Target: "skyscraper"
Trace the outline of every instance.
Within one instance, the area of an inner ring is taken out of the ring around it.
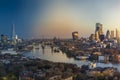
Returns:
[[[110,39],[110,32],[111,31],[107,30],[106,35],[106,39]]]
[[[73,41],[74,40],[78,40],[78,32],[76,31],[74,32],[72,32]]]
[[[12,28],[12,44],[15,45],[17,43],[15,30],[15,25],[13,23]]]
[[[118,43],[120,43],[120,36],[119,31],[120,30],[116,29],[116,38]]]
[[[95,40],[98,41],[100,40],[100,35],[104,34],[103,33],[102,28],[102,24],[100,23],[96,23],[95,36]]]
[[[116,29],[116,39],[119,39],[119,31],[120,30]]]
[[[12,28],[12,40],[16,39],[15,38],[15,34],[16,36],[15,31],[15,25],[13,23]]]
[[[2,33],[1,38],[2,45],[6,45],[8,42],[8,36],[3,34]]]
[[[112,30],[111,33],[111,39],[115,38],[114,37],[114,30]]]
[[[99,35],[97,30],[95,33],[95,40],[98,41],[99,41]]]
[[[102,24],[100,23],[96,23],[96,28],[95,32],[99,31],[98,32],[99,37],[102,33],[103,34],[102,28]]]

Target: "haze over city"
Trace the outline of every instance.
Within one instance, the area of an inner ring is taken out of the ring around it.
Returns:
[[[11,36],[12,26],[13,22],[15,24],[16,32],[17,35],[18,33],[18,36],[25,37],[43,37],[43,36],[47,38],[48,37],[54,37],[54,36],[62,38],[71,38],[71,32],[76,31],[78,31],[80,37],[86,37],[90,36],[90,34],[95,32],[95,25],[98,21],[99,22],[103,24],[103,30],[105,34],[107,30],[107,29],[114,30],[120,27],[120,10],[119,12],[120,6],[120,0],[9,0],[1,0],[0,3],[0,27],[0,34],[7,34],[10,36]]]
[[[120,0],[0,0],[0,80],[120,80]]]

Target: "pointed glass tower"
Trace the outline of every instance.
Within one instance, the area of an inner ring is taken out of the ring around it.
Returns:
[[[15,45],[16,45],[17,42],[16,39],[15,26],[13,22],[12,29],[12,44]]]
[[[12,28],[12,40],[16,39],[15,38],[15,25],[13,23]]]

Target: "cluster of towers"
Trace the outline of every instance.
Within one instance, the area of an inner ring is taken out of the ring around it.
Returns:
[[[116,35],[114,30],[109,31],[111,30],[107,30],[106,34],[103,33],[103,25],[100,23],[96,23],[95,28],[96,26],[95,33],[96,34],[91,34],[90,38],[88,39],[93,40],[94,40],[98,42],[100,41],[107,40],[113,40],[114,39],[118,41],[116,42],[120,42],[120,33],[118,29],[116,29]],[[79,35],[77,31],[73,32],[72,33],[72,37],[74,41],[77,41],[79,37]]]
[[[116,29],[116,36],[115,38],[115,34],[114,30],[109,31],[111,30],[107,30],[106,35],[103,34],[103,30],[102,25],[101,23],[96,23],[96,25],[95,34],[91,34],[90,38],[91,40],[102,41],[105,39],[109,40],[110,39],[115,39],[119,40],[119,36],[120,38],[119,34],[120,36],[118,29]]]
[[[96,23],[95,36],[93,33],[92,37],[93,35],[92,39],[97,41],[101,40],[102,41],[103,40],[105,36],[104,37],[102,25],[101,23]],[[94,38],[93,39],[93,37],[94,37]]]
[[[16,34],[15,29],[15,25],[13,23],[12,28],[12,39],[9,39],[9,37],[7,35],[3,34],[0,36],[0,43],[2,46],[6,46],[10,44],[12,45],[16,45],[17,43],[21,41],[21,38],[20,40]]]
[[[15,45],[17,43],[18,37],[16,34],[15,29],[15,25],[13,23],[12,30],[12,44]]]

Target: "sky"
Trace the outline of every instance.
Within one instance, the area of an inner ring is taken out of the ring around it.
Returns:
[[[110,30],[115,30],[117,27],[119,30],[120,26],[120,0],[0,0],[0,34],[5,34],[11,37],[12,33],[12,24],[14,24],[15,25],[16,33],[19,37],[26,38],[52,38],[56,36],[56,37],[63,38],[69,38],[73,37],[71,35],[72,32],[77,31],[79,32],[79,37],[86,37],[90,36],[90,34],[95,32],[95,24],[98,22],[103,24],[103,31],[106,35],[106,31],[109,29]]]

